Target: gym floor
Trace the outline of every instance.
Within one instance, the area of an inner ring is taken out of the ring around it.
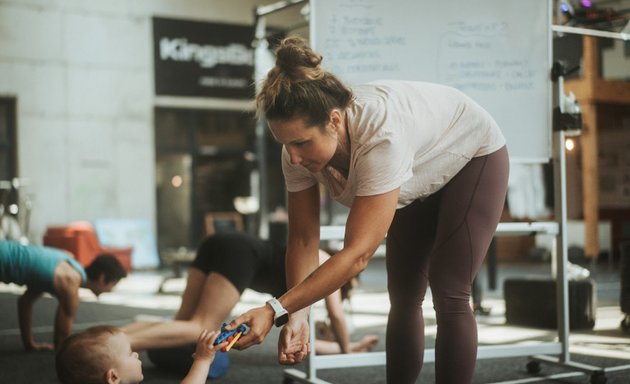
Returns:
[[[618,269],[607,265],[588,266],[597,285],[597,319],[593,330],[572,331],[570,337],[570,361],[606,368],[606,383],[613,384],[630,383],[630,335],[620,330],[619,285]],[[181,293],[185,284],[185,278],[168,279],[164,284],[162,293],[157,293],[162,281],[171,274],[170,269],[150,272],[142,271],[134,272],[117,286],[114,292],[102,295],[98,301],[87,291],[81,291],[82,301],[75,320],[75,331],[99,324],[125,325],[139,316],[171,318],[179,305]],[[26,353],[22,350],[16,311],[16,299],[24,288],[0,283],[0,383],[56,383],[53,352]],[[505,324],[505,306],[501,289],[503,280],[516,276],[549,276],[549,265],[542,262],[499,265],[497,290],[487,290],[485,268],[479,276],[484,288],[483,306],[490,309],[490,315],[478,317],[480,345],[521,344],[552,341],[557,337],[557,331],[513,326]],[[349,316],[354,339],[366,334],[377,334],[382,337],[375,350],[383,352],[388,303],[385,287],[384,259],[374,259],[361,277],[361,284],[352,297]],[[482,359],[478,360],[474,383],[590,383],[592,378],[588,375],[567,367],[543,363],[537,375],[527,373],[528,356]],[[278,331],[274,328],[263,344],[245,351],[230,351],[230,368],[225,376],[212,382],[220,383],[284,383],[284,367],[276,364],[276,344]],[[385,370],[383,366],[332,369],[317,371],[318,378],[326,382],[342,384],[346,383],[379,384],[385,382]],[[56,301],[48,296],[36,303],[33,320],[34,332],[38,340],[52,341],[52,322]],[[141,356],[145,377],[144,383],[179,383],[183,375],[156,369],[143,352]],[[234,315],[263,303],[269,296],[247,290],[234,311]],[[427,347],[433,347],[436,331],[434,314],[429,296],[424,304],[426,323]],[[434,364],[427,363],[417,383],[434,383]],[[323,316],[323,308],[319,304],[314,310],[315,316]]]

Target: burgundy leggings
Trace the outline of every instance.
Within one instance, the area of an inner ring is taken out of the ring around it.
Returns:
[[[391,305],[388,321],[386,339],[387,382],[396,384],[415,383],[422,368],[425,344],[422,304],[428,284],[430,285],[437,322],[435,357],[436,383],[463,384],[472,382],[477,352],[477,328],[470,304],[471,285],[482,263],[497,226],[504,204],[507,187],[509,164],[507,151],[505,147],[489,155],[474,158],[450,181],[439,191],[422,201],[418,200],[396,212],[386,240],[386,255],[389,297]]]

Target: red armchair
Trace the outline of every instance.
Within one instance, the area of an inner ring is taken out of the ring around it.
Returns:
[[[79,263],[84,266],[88,266],[97,255],[104,253],[108,253],[114,255],[122,264],[127,271],[131,271],[131,261],[132,247],[121,248],[105,247],[101,245],[94,229],[89,222],[80,221],[64,226],[54,226],[48,227],[43,239],[43,244],[46,246],[63,249],[71,252]]]

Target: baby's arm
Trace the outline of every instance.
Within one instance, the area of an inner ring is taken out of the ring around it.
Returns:
[[[182,380],[181,384],[202,384],[206,383],[210,366],[215,356],[216,352],[227,345],[227,342],[221,343],[217,345],[213,345],[218,333],[217,331],[211,331],[203,330],[198,339],[197,344],[196,351],[193,356],[194,360],[192,367],[186,377]]]

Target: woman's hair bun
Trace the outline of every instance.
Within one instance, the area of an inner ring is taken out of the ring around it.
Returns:
[[[289,37],[282,40],[276,52],[276,64],[284,73],[291,74],[298,72],[300,67],[313,68],[317,68],[320,64],[322,60],[322,56],[314,52],[303,37]]]

